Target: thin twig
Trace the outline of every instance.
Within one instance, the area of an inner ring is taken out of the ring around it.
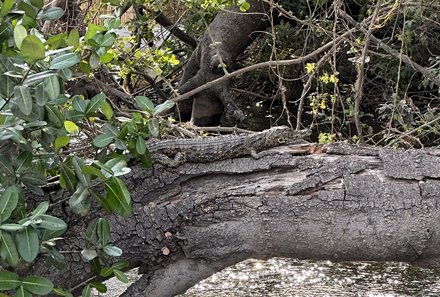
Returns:
[[[375,22],[379,13],[382,1],[378,0],[376,4],[372,19],[369,26],[368,30],[365,34],[364,45],[361,51],[361,55],[359,63],[357,66],[358,74],[354,87],[355,91],[354,98],[354,119],[357,132],[359,140],[362,144],[363,140],[363,136],[361,123],[360,118],[360,102],[362,98],[363,92],[364,79],[365,71],[365,67],[368,50],[369,44],[371,39],[372,33],[375,27]]]
[[[309,60],[317,56],[323,52],[331,47],[335,42],[339,42],[345,38],[350,34],[351,34],[357,29],[351,29],[340,36],[317,49],[310,53],[304,56],[294,59],[274,61],[268,61],[255,64],[248,66],[227,74],[217,79],[208,82],[203,85],[181,95],[175,97],[171,100],[175,102],[179,102],[188,98],[205,90],[210,88],[215,85],[245,73],[253,71],[253,70],[271,67],[299,64]]]

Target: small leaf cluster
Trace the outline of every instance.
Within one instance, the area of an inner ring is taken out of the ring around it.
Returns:
[[[151,166],[151,161],[150,156],[145,143],[145,139],[151,136],[156,137],[159,135],[160,129],[160,124],[159,115],[173,107],[175,103],[172,101],[167,101],[159,105],[155,106],[151,100],[144,96],[137,96],[134,98],[139,111],[137,112],[132,112],[132,119],[124,118],[119,118],[119,122],[115,125],[109,122],[102,127],[103,133],[97,136],[92,142],[93,145],[99,148],[107,147],[108,145],[113,144],[117,152],[123,153],[124,151],[128,151],[132,157],[138,157],[145,166]]]
[[[15,290],[16,292],[14,296],[19,297],[27,297],[35,295],[45,295],[51,292],[53,288],[53,283],[46,278],[41,277],[37,276],[29,276],[22,278],[17,274],[13,272],[5,271],[0,271],[0,290]]]

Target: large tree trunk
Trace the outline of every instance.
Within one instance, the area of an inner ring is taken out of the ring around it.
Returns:
[[[127,218],[111,216],[113,243],[122,248],[132,267],[139,266],[144,276],[132,285],[123,296],[142,296],[167,297],[183,292],[200,280],[226,267],[248,258],[291,257],[303,259],[355,260],[381,261],[398,260],[428,267],[440,267],[440,200],[440,150],[427,151],[362,148],[339,144],[334,144],[317,153],[288,154],[299,150],[286,148],[282,152],[271,154],[259,159],[248,157],[219,161],[207,164],[186,163],[176,168],[165,168],[157,164],[152,171],[137,166],[126,179],[134,201],[134,216]],[[91,276],[77,253],[68,254],[69,264],[62,271],[50,270],[40,262],[35,271],[44,272],[67,286],[74,286]],[[63,249],[79,249],[82,242],[81,238],[87,219],[69,216],[70,227]],[[315,145],[305,145],[305,151],[315,151]]]
[[[235,60],[253,41],[267,26],[267,19],[266,10],[269,8],[261,2],[263,1],[250,0],[251,8],[245,13],[240,12],[239,7],[234,7],[229,11],[223,11],[218,14],[209,26],[189,60],[184,72],[179,90],[182,93],[187,92],[208,82],[218,78],[224,75],[224,71],[219,65],[223,62],[227,67],[231,67]],[[224,82],[196,95],[191,99],[180,103],[177,110],[180,114],[182,119],[188,120],[191,115],[192,122],[198,125],[210,125],[217,124],[224,109],[227,116],[237,119],[243,119],[244,115],[234,104],[231,100],[229,94],[229,82]]]

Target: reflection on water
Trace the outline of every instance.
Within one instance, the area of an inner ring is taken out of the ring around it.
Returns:
[[[255,260],[249,260],[228,268],[199,283],[179,297],[251,297],[285,297],[297,296],[305,297],[326,296],[386,297],[421,296],[440,296],[440,271],[417,268],[403,263],[350,262],[342,263],[334,263],[327,261],[302,261],[291,259],[281,259],[277,258],[265,261]]]

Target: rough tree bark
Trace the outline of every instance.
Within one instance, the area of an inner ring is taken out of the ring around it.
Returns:
[[[143,277],[129,288],[123,296],[173,296],[186,290],[197,282],[226,267],[248,258],[291,257],[306,259],[404,261],[427,267],[440,267],[440,179],[440,150],[398,150],[354,147],[334,143],[318,153],[288,154],[299,150],[288,148],[256,160],[250,157],[232,159],[205,164],[186,163],[176,168],[165,168],[158,165],[152,170],[136,166],[126,179],[134,201],[134,216],[126,218],[111,216],[113,243],[122,248],[132,267],[139,266]],[[33,266],[34,272],[49,276],[66,287],[74,287],[91,276],[86,264],[81,261],[79,253],[66,254],[68,264],[61,270],[49,269],[43,261]],[[64,216],[69,225],[62,250],[81,250],[84,229],[91,217]],[[64,198],[58,193],[51,193],[54,200]],[[63,208],[54,208],[61,217]],[[306,149],[311,152],[315,146],[310,144]]]
[[[223,62],[227,67],[231,67],[235,60],[253,41],[267,26],[266,11],[268,7],[260,1],[256,0],[250,0],[251,8],[245,13],[240,12],[237,6],[228,11],[220,11],[212,23],[208,27],[197,47],[191,56],[185,68],[179,89],[181,93],[187,92],[208,82],[218,78],[224,75],[224,69],[218,66]],[[177,110],[183,120],[187,120],[191,118],[192,122],[198,125],[207,125],[218,124],[222,112],[225,111],[225,115],[237,119],[242,120],[245,116],[234,104],[231,100],[229,94],[229,82],[224,82],[194,96],[191,100],[187,100],[180,103]]]

